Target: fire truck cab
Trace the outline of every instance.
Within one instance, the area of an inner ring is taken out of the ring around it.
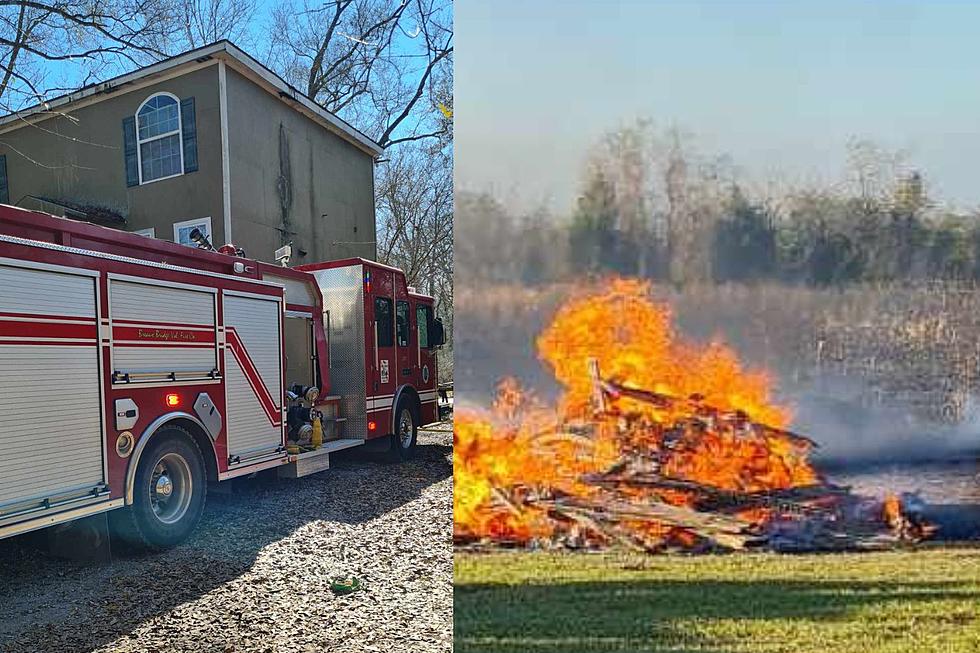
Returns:
[[[408,288],[402,271],[360,258],[287,268],[248,259],[231,247],[209,252],[0,204],[0,432],[0,538],[107,511],[117,533],[149,548],[169,547],[187,537],[201,517],[208,481],[218,482],[272,468],[291,478],[327,469],[331,452],[388,437],[394,458],[408,458],[414,452],[419,426],[438,420],[436,351],[445,341],[441,322],[434,314],[434,300]]]
[[[444,340],[441,323],[434,316],[432,298],[415,292],[407,286],[404,274],[398,269],[362,259],[348,259],[297,267],[315,279],[326,307],[324,313],[330,345],[330,386],[342,399],[342,413],[350,416],[345,427],[350,436],[368,440],[391,433],[397,436],[395,451],[406,452],[414,448],[415,427],[438,421],[438,400],[436,372],[436,349]]]

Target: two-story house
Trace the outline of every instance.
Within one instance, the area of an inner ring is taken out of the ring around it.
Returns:
[[[317,105],[229,41],[222,41],[172,58],[0,119],[0,201],[187,244],[195,226],[208,235],[216,247],[231,242],[245,249],[247,256],[270,262],[277,247],[292,243],[294,264],[357,256],[375,258],[374,162],[382,150],[373,140]]]

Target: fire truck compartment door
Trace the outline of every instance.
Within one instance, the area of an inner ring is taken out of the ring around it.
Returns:
[[[230,463],[234,464],[277,452],[283,447],[282,414],[282,379],[281,306],[278,298],[259,298],[255,296],[240,296],[226,292],[224,296],[224,320],[227,344],[225,351],[227,443]]]
[[[0,265],[0,453],[0,525],[19,519],[18,515],[35,515],[76,505],[79,501],[92,500],[106,491],[103,452],[102,396],[98,334],[96,273],[44,266],[44,270],[4,263]]]
[[[213,291],[168,286],[131,280],[110,279],[110,313],[113,333],[112,362],[114,372],[135,374],[134,380],[157,381],[175,372],[191,378],[205,378],[216,368],[215,320],[215,299]]]

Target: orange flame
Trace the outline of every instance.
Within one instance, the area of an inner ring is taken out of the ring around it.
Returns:
[[[581,479],[584,474],[606,471],[628,453],[658,454],[670,449],[661,473],[672,478],[688,480],[722,489],[749,492],[813,484],[818,477],[798,445],[778,432],[790,422],[790,411],[772,402],[771,381],[767,373],[743,368],[734,352],[720,341],[699,347],[678,339],[669,307],[651,301],[649,283],[617,278],[600,289],[573,298],[561,307],[537,340],[539,358],[551,368],[564,389],[556,410],[549,410],[510,381],[502,383],[493,409],[485,412],[462,412],[456,416],[454,444],[454,507],[456,536],[522,542],[553,536],[560,524],[546,510],[522,499],[544,493],[589,498],[599,490]],[[596,360],[604,378],[621,386],[689,399],[661,405],[626,396],[616,397],[610,410],[595,412],[595,379],[589,370],[590,360]],[[749,438],[730,425],[739,420],[712,420],[712,414],[745,414],[745,422],[763,423],[775,428]],[[676,505],[689,505],[694,498],[680,490],[658,493],[660,498]],[[633,524],[633,528],[665,532],[675,530],[649,523]],[[590,425],[586,436],[568,427],[579,421]],[[765,519],[765,510],[746,511],[755,519]],[[691,539],[681,529],[673,539]]]
[[[888,493],[882,503],[882,519],[890,528],[895,529],[901,528],[903,523],[904,518],[901,500],[898,496],[893,493]]]
[[[650,285],[638,280],[616,279],[603,291],[572,300],[558,311],[554,319],[537,340],[539,357],[553,368],[556,378],[566,389],[562,407],[568,417],[581,417],[587,412],[591,391],[591,380],[586,372],[589,358],[597,359],[604,376],[632,386],[680,397],[700,394],[706,403],[723,410],[743,410],[755,420],[777,427],[785,427],[790,421],[790,411],[772,404],[770,397],[770,379],[765,372],[743,370],[734,352],[722,343],[714,342],[701,348],[680,341],[674,331],[670,307],[649,300]]]

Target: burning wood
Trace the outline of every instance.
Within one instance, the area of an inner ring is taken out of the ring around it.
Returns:
[[[504,382],[492,412],[484,417],[463,413],[457,417],[454,452],[456,541],[461,544],[480,543],[579,548],[618,546],[649,551],[677,548],[700,550],[758,547],[785,550],[878,548],[928,538],[934,530],[921,519],[909,497],[889,497],[882,501],[854,495],[845,488],[826,483],[808,461],[816,442],[786,429],[788,413],[770,402],[766,375],[743,371],[733,353],[719,343],[700,350],[675,339],[667,310],[650,302],[642,283],[618,281],[606,292],[569,303],[539,340],[539,349],[567,390],[556,414],[530,398],[513,382]]]

